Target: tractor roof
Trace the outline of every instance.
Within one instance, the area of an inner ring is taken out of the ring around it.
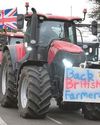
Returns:
[[[40,17],[44,17],[45,19],[54,20],[66,20],[64,21],[68,20],[66,21],[72,21],[76,20],[77,21],[81,21],[83,19],[79,17],[69,16],[61,16],[49,14],[42,14],[38,13],[37,15]],[[30,17],[32,14],[33,13],[29,13],[29,14],[24,17]]]
[[[14,32],[16,33],[12,32],[5,32],[7,33],[3,32],[0,32],[0,35],[3,35],[13,37],[23,38],[24,37],[24,33],[22,32]]]
[[[49,14],[46,14],[44,15],[43,16],[48,19],[61,20],[65,20],[72,21],[77,20],[77,21],[82,19],[80,17],[76,17],[68,16],[70,17],[66,16],[61,16]],[[41,15],[40,14],[40,16],[41,16]]]

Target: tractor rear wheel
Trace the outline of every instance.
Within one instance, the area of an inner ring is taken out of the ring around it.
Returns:
[[[84,118],[91,120],[100,120],[100,104],[92,103],[85,103],[82,107],[82,113],[84,114]]]
[[[23,68],[20,75],[18,88],[18,106],[20,115],[24,118],[44,118],[46,115],[48,111],[50,103],[51,95],[51,90],[50,79],[46,68],[44,67],[31,66],[27,66]]]
[[[3,55],[3,59],[1,69],[1,106],[6,107],[16,107],[17,105],[17,87],[15,83],[15,79],[13,70],[12,65],[11,59],[9,51],[5,51]]]

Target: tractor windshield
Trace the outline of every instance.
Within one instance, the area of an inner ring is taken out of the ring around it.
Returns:
[[[39,43],[49,44],[51,40],[56,39],[65,39],[70,42],[75,43],[76,39],[76,35],[75,26],[73,22],[69,22],[57,21],[53,21],[49,20],[51,21],[44,21],[40,23],[40,31],[39,36],[40,34],[39,39]]]
[[[22,43],[23,42],[23,38],[19,38],[15,37],[17,38],[13,37],[12,37],[9,42],[10,45],[14,45],[18,43]]]

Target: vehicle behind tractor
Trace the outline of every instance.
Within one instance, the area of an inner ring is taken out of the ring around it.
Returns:
[[[93,28],[92,24],[78,24],[76,25],[77,27],[77,37],[78,45],[82,47],[84,50],[86,54],[87,60],[88,61],[94,62],[98,62],[99,58],[99,43],[100,45],[99,40],[97,36],[97,33],[93,34],[92,29],[93,29],[92,26]],[[79,30],[80,30],[81,34],[80,36]],[[96,30],[95,32],[97,32]]]
[[[92,70],[86,69],[85,71],[86,63],[86,57],[84,52],[82,48],[77,45],[76,27],[75,22],[81,21],[81,18],[77,17],[68,17],[40,14],[39,15],[33,7],[31,15],[27,12],[25,16],[25,20],[27,21],[27,26],[26,31],[24,35],[24,44],[16,44],[12,46],[8,46],[4,48],[3,52],[2,75],[2,97],[1,106],[6,107],[14,107],[18,104],[18,109],[21,116],[25,118],[45,118],[49,110],[50,102],[50,98],[55,98],[60,109],[65,110],[63,111],[76,110],[82,108],[83,112],[85,118],[92,119],[100,119],[100,108],[99,104],[100,103],[96,104],[96,100],[93,101],[89,95],[84,93],[80,94],[84,89],[86,85],[86,92],[88,92],[87,81],[91,82],[93,74],[92,75]],[[26,4],[26,11],[28,8],[28,4]],[[90,97],[89,99],[88,101],[88,97]]]
[[[3,50],[5,46],[10,45],[18,44],[23,42],[24,34],[22,29],[23,23],[23,21],[20,21],[20,17],[24,17],[25,16],[21,14],[17,14],[17,20],[16,18],[17,28],[15,29],[8,29],[5,25],[2,29],[2,27],[0,27],[0,65],[2,62],[2,52],[3,54],[2,50]],[[3,18],[2,16],[1,19],[1,23],[3,19]]]

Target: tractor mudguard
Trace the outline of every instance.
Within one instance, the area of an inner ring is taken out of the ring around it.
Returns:
[[[16,54],[15,56],[16,52],[16,48],[17,47],[8,45],[3,48],[3,53],[8,50],[10,54],[12,64],[13,70],[14,72],[16,68],[15,63],[16,65]]]
[[[25,57],[18,63],[20,63],[17,74],[17,81],[18,81],[21,71],[22,70],[24,66],[32,65],[35,66],[33,65],[38,66],[43,66],[43,65],[48,63],[44,61],[37,61],[29,60],[25,59],[28,58],[29,54],[30,53],[26,53]]]
[[[25,49],[22,43],[20,44],[12,45],[8,45],[4,47],[3,52],[6,52],[4,51],[9,50],[12,63],[13,69],[13,71],[15,71],[17,67],[16,68],[17,64],[16,66],[17,62],[19,62],[25,55],[26,54]]]

